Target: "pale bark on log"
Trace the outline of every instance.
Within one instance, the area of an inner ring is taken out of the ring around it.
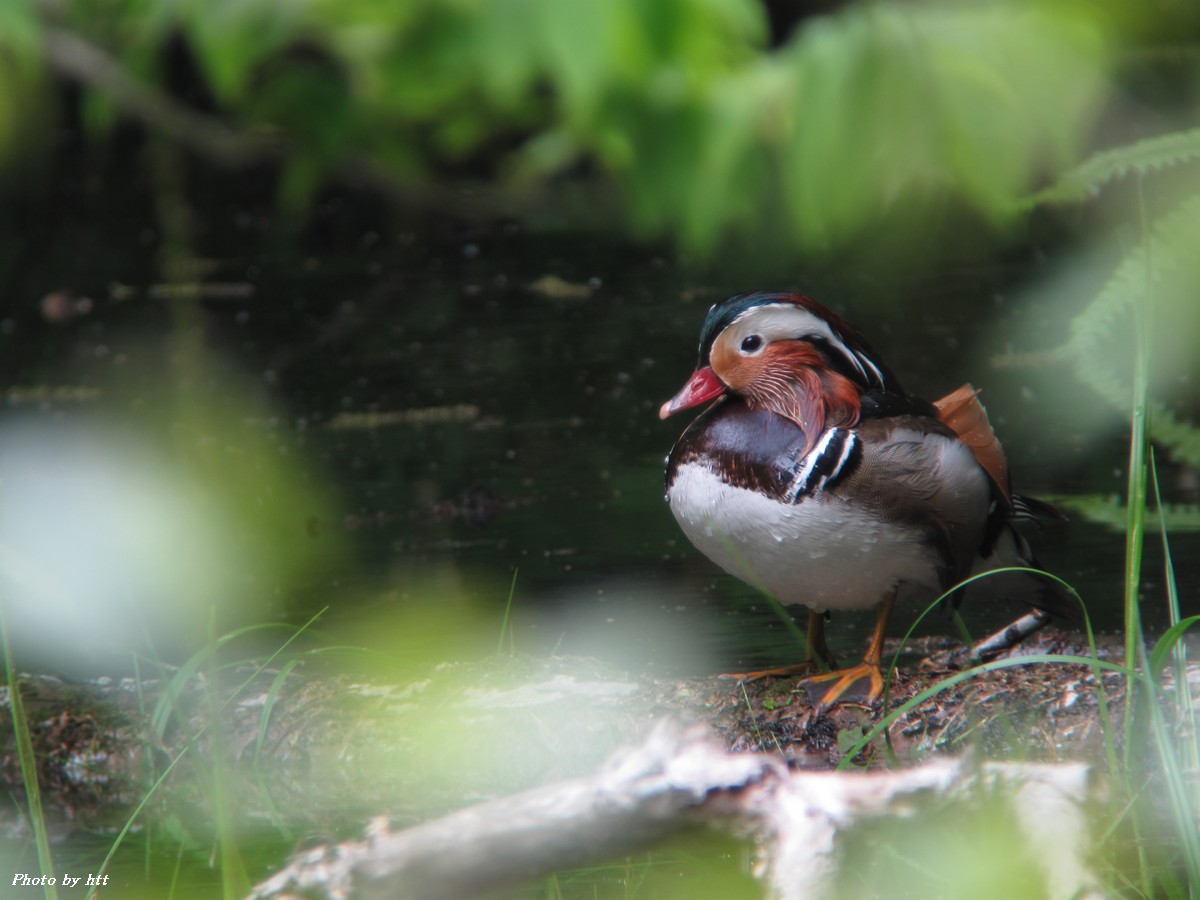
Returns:
[[[594,774],[481,804],[397,833],[380,820],[373,823],[365,840],[316,847],[297,856],[287,867],[255,888],[251,900],[297,900],[301,898],[468,898],[563,869],[598,863],[701,822],[756,837],[760,856],[759,872],[772,898],[787,900],[826,897],[843,836],[865,821],[885,817],[910,817],[936,803],[969,802],[984,792],[1006,796],[1031,857],[1041,869],[1048,896],[1055,898],[1098,898],[1103,894],[1083,855],[1088,842],[1084,808],[1091,794],[1087,765],[986,763],[974,767],[962,759],[948,759],[901,771],[822,773],[790,771],[776,756],[727,753],[705,728],[668,725],[658,727],[640,747],[617,754]]]

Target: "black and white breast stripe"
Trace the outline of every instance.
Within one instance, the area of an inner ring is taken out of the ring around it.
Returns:
[[[813,450],[801,459],[785,494],[786,501],[796,504],[802,497],[822,491],[830,487],[841,477],[851,472],[861,455],[860,440],[854,432],[848,429],[833,427],[824,433]]]

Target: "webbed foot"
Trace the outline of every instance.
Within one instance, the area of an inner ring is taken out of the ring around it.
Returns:
[[[852,702],[873,705],[882,697],[884,686],[883,676],[878,663],[867,660],[855,666],[807,677],[800,681],[814,708],[819,711],[825,711],[837,703]]]

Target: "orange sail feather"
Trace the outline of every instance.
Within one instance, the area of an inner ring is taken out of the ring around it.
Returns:
[[[978,399],[979,391],[969,384],[965,384],[946,396],[934,402],[939,420],[952,429],[962,442],[971,449],[978,462],[992,479],[1007,502],[1011,505],[1012,499],[1007,462],[1002,448],[991,426],[985,409]]]

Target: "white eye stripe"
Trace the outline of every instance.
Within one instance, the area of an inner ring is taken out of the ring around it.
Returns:
[[[821,339],[838,352],[865,382],[875,381],[884,385],[883,373],[869,358],[851,349],[833,330],[827,321],[805,309],[789,303],[774,303],[755,306],[739,315],[727,328],[736,346],[740,348],[742,341],[752,334],[760,335],[767,341],[796,339],[802,336],[811,336]]]

